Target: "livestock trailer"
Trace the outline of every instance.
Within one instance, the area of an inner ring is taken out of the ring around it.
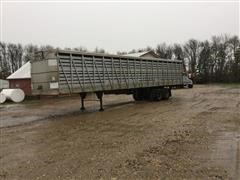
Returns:
[[[74,51],[56,50],[50,51],[41,51],[36,53],[34,58],[31,62],[32,92],[33,95],[48,95],[71,94],[79,93],[80,94],[82,105],[81,109],[84,110],[84,99],[88,93],[94,92],[100,100],[100,110],[103,110],[102,105],[102,98],[103,94],[133,94],[133,98],[137,101],[142,100],[153,100],[168,99],[171,95],[171,87],[182,86],[183,84],[183,78],[182,74],[183,70],[182,61],[154,58],[136,57],[94,53],[90,53]]]

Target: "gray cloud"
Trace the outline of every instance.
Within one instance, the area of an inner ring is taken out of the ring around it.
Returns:
[[[144,2],[138,3],[48,3],[35,3],[31,2],[25,3],[12,3],[3,2],[3,8],[2,27],[3,41],[10,42],[19,42],[25,44],[31,43],[41,45],[49,44],[54,46],[63,47],[69,47],[84,46],[92,51],[97,46],[105,49],[110,52],[128,50],[149,46],[155,47],[158,43],[166,42],[167,43],[182,43],[191,38],[202,40],[209,38],[213,35],[217,35],[225,33],[234,34],[238,35],[239,29],[239,6],[238,2],[194,3],[148,3]]]

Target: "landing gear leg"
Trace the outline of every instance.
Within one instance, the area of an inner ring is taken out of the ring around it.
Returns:
[[[103,92],[96,92],[96,95],[97,97],[100,101],[100,107],[99,111],[104,111],[103,106],[102,98],[103,96]]]
[[[80,93],[81,101],[81,106],[80,110],[83,111],[85,110],[84,103],[84,99],[85,99],[87,94],[85,93]]]

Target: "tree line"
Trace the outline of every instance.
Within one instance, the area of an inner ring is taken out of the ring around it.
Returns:
[[[200,41],[193,39],[188,40],[185,44],[178,44],[168,45],[164,43],[159,44],[155,49],[150,47],[145,48],[136,50],[134,48],[130,53],[146,51],[147,50],[152,50],[162,58],[169,59],[173,59],[182,60],[185,72],[197,83],[225,82],[240,82],[240,48],[239,50],[240,43],[239,36],[221,35],[219,36],[212,36],[210,40]],[[126,54],[126,52],[118,52],[118,54]],[[239,52],[237,56],[237,52]]]
[[[171,44],[169,45],[165,43],[158,44],[156,48],[148,47],[140,49],[134,49],[128,52],[116,52],[120,55],[129,53],[133,53],[145,51],[152,50],[162,58],[167,59],[177,59],[183,62],[184,69],[187,74],[197,83],[226,82],[240,82],[240,58],[236,55],[237,49],[240,45],[240,41],[238,36],[220,35],[222,36],[212,36],[210,40],[200,41],[193,39],[188,40],[185,44]],[[25,63],[29,61],[34,55],[35,51],[47,50],[51,50],[55,48],[49,45],[44,46],[40,46],[29,44],[24,46],[19,44],[0,42],[0,79],[4,79],[12,73],[18,69]],[[85,48],[81,46],[76,48],[65,48],[65,50],[71,50],[88,52],[89,51]],[[95,48],[94,52],[101,53],[107,53],[104,49],[100,48]]]

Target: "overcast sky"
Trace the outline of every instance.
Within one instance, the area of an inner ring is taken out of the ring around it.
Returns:
[[[199,40],[204,40],[209,38],[213,35],[218,35],[226,33],[233,35],[239,35],[239,2],[221,2],[209,3],[205,2],[197,3],[190,2],[168,3],[149,3],[145,2],[119,3],[79,3],[75,2],[69,3],[49,3],[45,2],[37,3],[29,2],[25,3],[7,2],[2,2],[2,23],[1,27],[2,35],[2,40],[6,42],[21,43],[26,44],[31,43],[39,45],[49,44],[56,47],[74,47],[83,46],[92,51],[95,47],[103,48],[109,52],[115,53],[117,51],[128,51],[134,48],[143,48],[147,46],[156,47],[156,45],[163,42],[170,43],[183,43],[191,38],[195,38]]]

